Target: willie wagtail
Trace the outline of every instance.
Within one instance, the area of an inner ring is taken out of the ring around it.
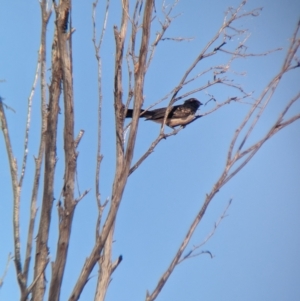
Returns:
[[[166,119],[166,125],[172,128],[179,126],[185,126],[201,116],[195,116],[195,114],[198,109],[202,104],[201,102],[194,98],[190,98],[180,105],[173,106],[170,110]],[[146,111],[141,109],[140,118],[146,118],[146,120],[150,120],[162,124],[164,120],[165,115],[167,108],[157,108],[159,109],[149,110]],[[132,118],[133,114],[133,109],[128,109],[126,114],[126,118]]]

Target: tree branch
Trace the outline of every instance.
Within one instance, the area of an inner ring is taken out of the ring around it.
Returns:
[[[101,233],[91,254],[85,263],[80,276],[71,295],[69,301],[78,300],[83,288],[87,281],[90,273],[98,260],[112,226],[113,226],[122,197],[127,180],[130,166],[132,158],[135,141],[139,114],[137,111],[134,115],[127,145],[126,153],[124,158],[123,139],[124,107],[122,100],[122,83],[121,79],[122,73],[123,50],[127,24],[128,0],[123,0],[123,10],[121,30],[119,33],[116,27],[114,28],[117,48],[116,53],[115,84],[115,117],[116,123],[117,167],[113,188],[111,206],[106,220]],[[146,64],[147,49],[149,41],[151,16],[153,8],[153,0],[147,0],[144,13],[142,41],[140,49],[139,66],[135,79],[135,100],[134,109],[141,108],[143,96],[142,94]]]
[[[283,123],[283,118],[292,106],[300,97],[300,91],[288,102],[279,117],[274,123],[268,133],[257,142],[250,146],[247,150],[242,153],[240,153],[246,141],[249,137],[254,127],[257,126],[257,121],[261,116],[265,108],[273,96],[276,89],[284,74],[292,70],[291,66],[291,62],[299,48],[300,44],[294,35],[293,42],[288,50],[287,57],[281,71],[274,78],[268,86],[264,90],[260,97],[255,102],[250,109],[248,113],[233,137],[228,152],[226,165],[219,178],[214,185],[210,193],[206,195],[203,205],[192,223],[189,229],[171,263],[159,280],[151,295],[147,291],[146,301],[154,301],[162,289],[178,263],[191,255],[192,250],[186,256],[182,257],[183,252],[190,240],[195,230],[202,219],[209,204],[222,187],[238,173],[253,157],[263,144],[275,134],[286,126],[299,119],[300,119],[300,114],[296,114],[284,122]],[[238,149],[233,153],[237,139],[239,138],[241,132],[250,120],[251,115],[258,109],[258,113],[250,125]],[[238,167],[231,171],[235,164],[242,156],[247,156]],[[300,25],[299,21],[298,28]]]
[[[62,281],[66,263],[74,211],[77,203],[74,199],[74,192],[76,169],[77,155],[75,147],[76,147],[74,139],[74,108],[73,89],[72,66],[72,58],[71,54],[72,44],[72,35],[68,36],[65,25],[70,14],[72,5],[71,0],[62,0],[56,8],[55,6],[56,16],[56,26],[58,38],[58,42],[60,57],[60,66],[62,71],[62,75],[64,103],[64,145],[65,163],[64,184],[63,191],[64,205],[62,211],[61,221],[59,227],[59,235],[57,245],[57,249],[55,262],[52,265],[52,275],[49,292],[49,300],[54,301],[58,301],[59,299]],[[83,196],[87,193],[86,191]]]
[[[45,290],[45,278],[40,276],[48,259],[48,242],[50,223],[54,197],[53,193],[54,189],[54,177],[56,161],[56,149],[57,127],[59,108],[59,99],[61,92],[61,88],[62,72],[60,62],[60,56],[58,46],[57,31],[55,31],[52,46],[52,64],[51,68],[52,72],[52,78],[49,90],[49,101],[46,117],[46,127],[43,123],[43,129],[45,126],[45,131],[41,133],[44,137],[45,157],[44,180],[44,185],[42,205],[39,227],[36,244],[35,264],[34,273],[34,279],[37,279],[32,291],[32,299],[36,301],[43,301]],[[47,1],[43,0],[42,5],[43,24],[42,31],[42,42],[44,38],[45,40],[46,28],[45,20],[48,20],[49,15],[46,10],[47,5]],[[42,79],[42,103],[45,104],[46,94],[46,81]],[[45,49],[43,49],[42,68],[42,76],[45,75],[46,63]],[[42,145],[40,145],[39,158],[41,158]],[[35,205],[32,201],[32,213],[35,209]],[[37,164],[41,164],[40,160]],[[34,227],[32,223],[30,227]]]
[[[15,254],[14,254],[17,277],[18,283],[22,293],[26,288],[26,284],[24,280],[22,268],[21,254],[20,245],[20,216],[19,218],[20,210],[20,194],[21,190],[18,184],[17,166],[17,162],[14,157],[11,143],[9,133],[7,122],[3,106],[2,98],[0,96],[0,120],[6,146],[6,150],[8,155],[8,159],[10,168],[11,178],[13,193],[13,224],[14,246]]]
[[[41,43],[39,56],[41,68],[40,76],[41,80],[41,113],[42,119],[39,150],[37,159],[35,157],[35,174],[34,176],[32,193],[30,209],[30,219],[28,229],[27,244],[25,260],[24,269],[24,277],[27,283],[28,279],[29,267],[31,259],[32,248],[34,227],[37,209],[36,206],[38,190],[40,181],[41,169],[43,159],[44,151],[44,134],[46,131],[47,122],[46,115],[46,50],[46,39],[47,25],[49,21],[52,11],[47,9],[47,1],[40,1],[41,8],[42,20]]]

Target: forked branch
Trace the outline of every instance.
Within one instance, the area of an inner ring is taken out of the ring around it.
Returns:
[[[300,91],[290,100],[287,103],[282,110],[280,116],[276,119],[268,132],[256,142],[249,146],[244,151],[244,146],[257,122],[261,117],[263,112],[270,101],[274,98],[274,94],[279,83],[286,73],[290,72],[295,69],[292,61],[294,60],[297,53],[299,51],[300,39],[295,33],[293,38],[284,63],[282,69],[266,87],[260,97],[256,100],[238,129],[236,131],[231,142],[228,152],[226,165],[218,180],[217,180],[209,194],[207,194],[203,204],[188,230],[188,231],[170,264],[159,280],[156,286],[151,294],[147,293],[146,301],[154,301],[166,283],[178,263],[187,258],[193,253],[189,251],[188,255],[182,257],[183,252],[190,241],[195,230],[202,219],[208,206],[220,189],[240,171],[253,157],[263,144],[282,129],[287,126],[300,119],[300,113],[296,113],[291,117],[284,119],[287,114],[295,103],[300,100]],[[246,133],[242,139],[242,143],[236,148],[236,144],[241,135],[242,129],[248,126]],[[252,122],[250,118],[253,113],[257,114]],[[295,32],[298,33],[300,26],[300,21]]]

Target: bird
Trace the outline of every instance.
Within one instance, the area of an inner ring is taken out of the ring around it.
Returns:
[[[195,98],[191,98],[184,101],[184,103],[180,105],[172,106],[170,110],[166,119],[166,125],[172,128],[179,126],[185,127],[185,126],[201,116],[202,115],[195,116],[195,114],[198,109],[202,104],[200,101]],[[165,115],[167,108],[166,107],[162,108],[151,110],[144,111],[146,110],[141,109],[139,118],[145,118],[145,120],[150,120],[162,124],[164,121]],[[133,109],[128,109],[126,114],[126,118],[132,118],[133,114]]]

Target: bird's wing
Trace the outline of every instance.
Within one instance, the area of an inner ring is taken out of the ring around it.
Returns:
[[[190,106],[182,105],[178,105],[180,106],[174,106],[169,115],[169,118],[181,118],[188,117],[190,115],[194,114],[194,113]]]
[[[163,119],[165,115],[166,109],[167,108],[160,108],[158,109],[153,110],[148,112],[152,114],[150,115],[149,113],[149,116],[145,116],[147,119],[152,120],[156,120]]]
[[[173,106],[170,111],[168,115],[167,119],[174,118],[184,118],[194,113],[190,106],[183,104],[184,105]],[[150,116],[145,116],[147,119],[152,120],[160,120],[164,118],[167,108],[159,108],[151,111],[148,111],[152,113],[152,115]]]

